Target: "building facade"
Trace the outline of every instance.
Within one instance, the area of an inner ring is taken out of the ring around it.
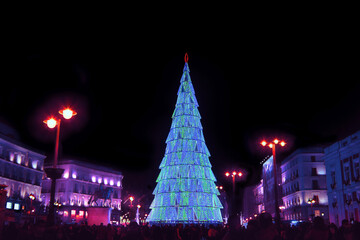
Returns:
[[[44,173],[44,160],[46,156],[20,143],[15,140],[4,135],[0,134],[0,184],[7,185],[7,197],[6,208],[16,210],[24,209],[24,207],[29,201],[29,196],[35,197],[35,201],[41,201],[41,186]]]
[[[323,148],[312,147],[298,149],[282,161],[281,168],[282,200],[283,203],[281,216],[284,220],[290,220],[303,221],[310,220],[317,216],[322,216],[327,221],[329,217],[328,210],[328,200],[326,186],[326,172],[323,155],[324,157]]]
[[[256,214],[259,214],[265,211],[264,200],[264,195],[263,180],[261,179],[259,184],[258,184],[254,187],[253,192],[255,199],[256,210]]]
[[[59,168],[65,169],[62,178],[58,179],[56,183],[55,198],[56,205],[62,206],[60,208],[59,214],[63,216],[63,220],[65,221],[81,219],[86,217],[86,207],[93,206],[99,206],[110,207],[117,210],[121,210],[121,198],[122,182],[123,176],[121,172],[108,168],[93,164],[75,160],[63,160],[58,163]],[[104,202],[103,198],[96,201],[89,204],[90,199],[97,190],[98,192],[100,188],[105,189],[111,189],[110,193],[112,200]],[[43,180],[41,197],[45,206],[48,206],[50,199],[50,195],[51,179],[45,179]]]
[[[359,131],[331,145],[324,149],[325,154],[324,156],[327,175],[327,184],[329,204],[330,222],[332,222],[339,226],[343,219],[360,221],[359,215],[360,201],[360,160],[359,156],[360,152],[360,131]]]

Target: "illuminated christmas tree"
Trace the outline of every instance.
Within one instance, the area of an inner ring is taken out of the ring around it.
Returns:
[[[216,179],[211,169],[211,165],[209,159],[210,154],[205,142],[201,123],[200,121],[201,117],[198,110],[198,104],[191,80],[187,53],[185,56],[185,64],[180,82],[180,86],[177,94],[178,96],[174,112],[172,116],[172,122],[169,134],[166,140],[166,148],[164,157],[160,165],[160,173],[156,181],[157,185],[153,193],[155,197],[150,207],[151,211],[147,219],[151,224],[166,223],[222,223],[222,218],[220,210],[222,206],[218,198],[219,192],[216,187],[215,183]]]

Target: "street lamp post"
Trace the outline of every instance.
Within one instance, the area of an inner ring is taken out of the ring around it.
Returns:
[[[132,209],[133,204],[132,204],[134,200],[134,197],[130,196],[129,199],[131,203],[130,206]]]
[[[233,196],[235,196],[235,179],[238,175],[238,177],[242,177],[243,173],[242,172],[238,172],[238,173],[235,171],[233,171],[231,175],[229,172],[226,172],[225,175],[227,177],[231,176],[232,178],[232,186]]]
[[[278,190],[277,173],[276,154],[276,145],[281,144],[279,145],[283,147],[287,144],[283,141],[280,142],[278,139],[274,139],[272,142],[268,143],[264,140],[260,143],[263,147],[267,146],[271,148],[272,149],[273,161],[274,182],[274,187],[275,207],[275,223],[278,229],[280,228],[280,212],[278,200]]]
[[[42,122],[44,122],[51,129],[56,127],[57,125],[56,141],[55,146],[53,166],[52,168],[46,168],[45,171],[46,174],[51,180],[50,201],[49,206],[49,213],[47,219],[49,225],[53,225],[55,222],[55,204],[54,206],[55,200],[56,180],[60,178],[61,178],[62,174],[63,174],[64,170],[57,167],[58,159],[59,141],[60,135],[60,130],[61,118],[57,119],[53,117],[52,117]],[[69,108],[65,108],[67,109],[60,110],[59,112],[65,119],[69,119],[76,115],[77,113]]]
[[[226,172],[225,175],[226,177],[230,177],[231,175],[232,179],[232,199],[231,210],[234,215],[235,213],[235,183],[236,177],[242,178],[243,174],[240,170],[239,172],[233,171],[230,175],[230,172]]]
[[[29,214],[32,215],[33,209],[32,210],[33,206],[32,204],[35,199],[35,195],[31,193],[29,196],[30,202],[30,207],[29,211],[30,209]]]
[[[308,199],[308,202],[306,203],[311,204],[311,213],[310,216],[312,220],[314,217],[313,208],[313,204],[317,203],[316,202],[315,199]]]

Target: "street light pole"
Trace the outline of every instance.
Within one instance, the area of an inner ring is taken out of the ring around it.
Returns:
[[[235,175],[233,171],[232,178],[232,186],[233,190],[232,188],[233,192],[233,197],[235,200],[235,177],[236,173]]]
[[[45,120],[44,123],[50,128],[54,128],[56,125],[57,127],[56,139],[54,155],[53,167],[51,168],[46,168],[44,169],[47,176],[47,177],[51,179],[50,199],[49,208],[49,212],[47,217],[47,221],[49,225],[54,225],[55,223],[55,204],[54,206],[55,200],[56,180],[60,178],[61,178],[62,175],[64,171],[65,170],[57,167],[58,159],[59,142],[60,134],[60,129],[61,119],[56,119],[52,117],[52,118]],[[65,119],[69,119],[73,116],[77,114],[77,113],[69,108],[65,108],[67,109],[61,110],[59,112]]]
[[[234,215],[235,213],[235,179],[237,175],[240,179],[243,175],[243,174],[240,170],[238,173],[235,171],[233,171],[231,175],[232,179],[232,199],[231,210]],[[225,174],[226,177],[229,177],[231,173],[227,172]]]
[[[274,144],[272,148],[273,159],[273,163],[274,179],[274,185],[275,185],[274,189],[275,203],[275,224],[278,226],[280,226],[280,214],[279,210],[278,195],[278,185],[277,172],[276,155],[276,144]]]
[[[270,147],[272,149],[273,161],[274,182],[274,191],[275,205],[274,203],[275,211],[275,224],[278,230],[280,230],[280,212],[278,200],[278,186],[277,171],[276,152],[276,145],[279,144],[283,147],[287,144],[283,141],[280,142],[278,139],[274,139],[272,143],[271,141],[269,144],[264,140],[261,142],[261,145],[265,147],[266,146]]]
[[[61,119],[58,119],[57,124],[56,142],[55,146],[54,157],[53,168],[57,168],[58,158],[59,141],[60,133],[60,129]]]

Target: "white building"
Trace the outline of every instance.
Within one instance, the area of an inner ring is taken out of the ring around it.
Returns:
[[[342,220],[344,219],[360,221],[359,217],[360,199],[360,160],[359,156],[360,152],[360,130],[354,134],[349,136],[346,138],[331,145],[324,149],[325,154],[324,156],[327,175],[327,184],[329,204],[330,222],[332,222],[339,226]]]
[[[20,210],[29,198],[29,194],[34,194],[36,201],[41,201],[41,184],[44,173],[43,169],[46,156],[33,150],[11,138],[4,135],[0,134],[0,184],[4,184],[8,186],[6,189],[7,191],[7,198],[6,208],[9,209]]]
[[[282,199],[283,203],[281,217],[285,220],[310,220],[314,217],[321,216],[326,220],[328,219],[328,200],[326,186],[326,171],[323,157],[324,153],[322,148],[311,147],[298,149],[282,161],[281,168]]]
[[[121,210],[121,193],[123,176],[121,172],[112,169],[89,163],[75,160],[63,160],[58,163],[59,168],[65,169],[62,177],[56,181],[55,202],[61,204],[64,216],[75,219],[75,216],[85,217],[84,213],[85,207],[88,207],[88,201],[95,191],[99,189],[102,183],[103,188],[113,188],[111,206],[109,201],[103,202],[103,200],[98,200],[96,203],[100,206],[106,206]],[[50,201],[50,193],[51,179],[44,179],[43,182],[41,195],[44,200],[44,204],[48,205]],[[97,206],[94,202],[91,206]]]

